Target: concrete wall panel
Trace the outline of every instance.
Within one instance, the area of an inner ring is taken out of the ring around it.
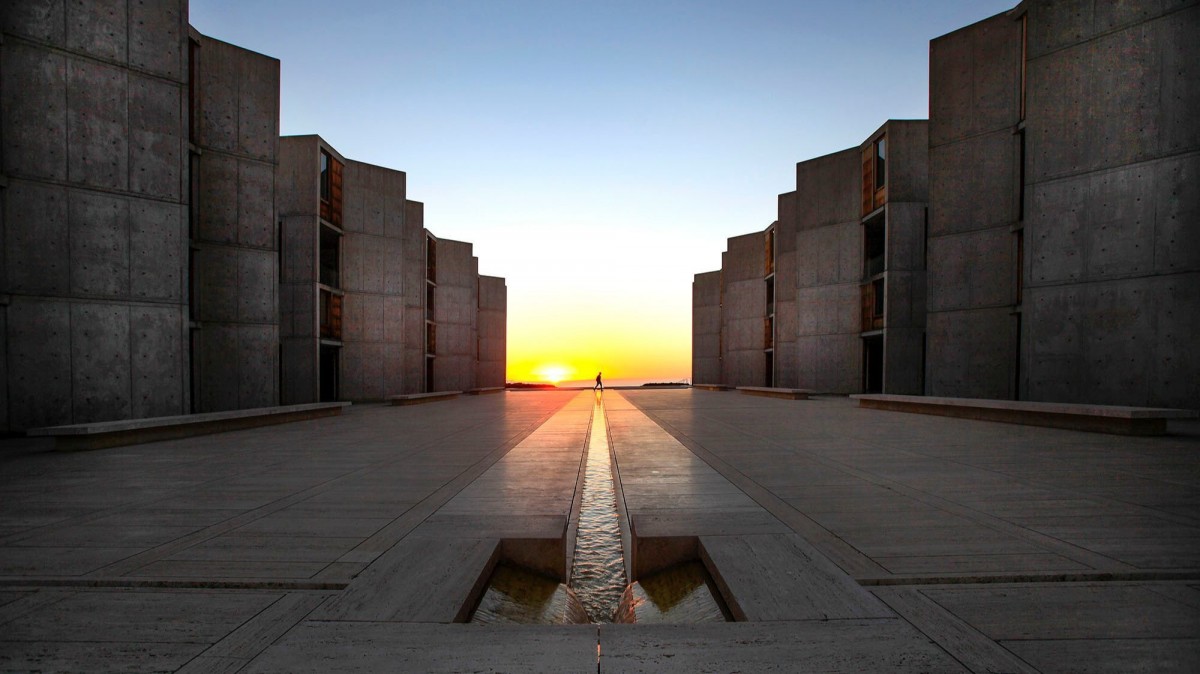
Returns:
[[[68,293],[71,284],[69,259],[64,258],[63,251],[69,250],[67,189],[55,186],[25,181],[13,181],[5,191],[4,242],[4,257],[7,287],[11,292],[34,293],[56,295]]]
[[[205,245],[194,252],[198,283],[197,313],[202,321],[211,322],[230,323],[237,322],[239,317],[239,257],[237,249]]]
[[[929,395],[941,396],[1010,399],[1014,397],[1015,352],[1011,345],[1016,343],[1015,320],[1009,307],[998,307],[929,314],[926,319],[929,338],[927,388]]]
[[[274,162],[277,156],[280,81],[279,74],[280,64],[278,60],[235,47],[238,75],[238,113],[237,124],[238,142],[237,149],[239,154],[263,161]]]
[[[929,312],[942,312],[972,308],[1013,304],[1013,248],[1012,235],[1007,228],[985,230],[961,235],[933,238],[929,240],[928,288],[927,301]]]
[[[928,155],[929,147],[928,120],[889,120],[886,124],[888,161],[887,174],[887,189],[888,203],[893,204],[904,202],[926,202],[928,193]]]
[[[180,49],[186,25],[187,3],[179,0],[150,2],[136,1],[129,4],[129,15],[128,58],[130,66],[155,73],[178,81],[186,79],[184,75],[186,53]]]
[[[10,403],[10,423],[12,428],[21,429],[68,423],[72,423],[72,369],[71,304],[64,302],[20,299],[7,306],[7,344],[8,392]]]
[[[67,179],[67,128],[67,57],[15,43],[0,46],[4,66],[0,71],[0,99],[4,113],[0,120],[3,125],[2,143],[4,171],[11,175],[58,180]],[[22,8],[32,3],[16,3]]]
[[[1155,228],[1154,247],[1154,272],[1161,274],[1200,270],[1200,208],[1200,190],[1195,189],[1200,183],[1200,156],[1192,155],[1167,160],[1155,166],[1156,178],[1154,195],[1151,201],[1154,209]]]
[[[237,241],[244,246],[268,249],[275,248],[277,239],[274,197],[274,166],[270,164],[251,160],[240,159],[237,166]]]
[[[6,32],[56,44],[63,44],[65,40],[65,9],[63,0],[31,0],[24,2],[7,2],[0,10],[0,26]]]
[[[129,117],[129,191],[179,202],[182,190],[184,145],[181,97],[183,87],[174,83],[130,73],[128,77]]]
[[[262,251],[242,249],[237,252],[237,320],[244,323],[277,324],[279,319],[277,296],[278,281],[276,272],[278,256],[274,251]]]
[[[98,187],[125,190],[128,185],[129,152],[127,74],[119,68],[91,61],[69,60],[67,71],[68,93],[68,176],[71,181]]]
[[[104,59],[125,62],[127,58],[127,9],[125,0],[109,0],[105,2],[66,2],[66,47]]]
[[[1169,16],[1156,26],[1161,32],[1157,39],[1162,60],[1161,71],[1164,75],[1160,81],[1160,150],[1164,153],[1172,153],[1200,147],[1200,124],[1196,124],[1196,111],[1200,109],[1200,59],[1196,58],[1194,36],[1200,33],[1200,5],[1193,4],[1190,8]]]
[[[1005,127],[1011,127],[1019,117],[1020,22],[1001,14],[930,41],[930,107],[929,140],[931,148]]]
[[[69,203],[71,218],[70,247],[71,290],[75,295],[105,297],[127,297],[129,293],[130,268],[129,261],[129,202],[125,198],[78,190],[71,193]]]
[[[196,226],[196,238],[208,242],[236,243],[238,239],[238,160],[235,156],[213,152],[202,155],[198,160],[199,183],[199,202],[202,206],[198,211]]]
[[[74,303],[71,307],[72,418],[74,423],[130,418],[132,414],[131,393],[130,308],[123,305]]]
[[[1006,128],[944,145],[930,148],[929,202],[930,206],[929,236],[934,237],[1003,225],[1007,226],[1016,220],[1016,183],[1018,178],[1016,159],[1017,141],[1010,130]]]
[[[176,415],[184,412],[184,360],[183,345],[179,337],[185,316],[179,307],[133,306],[130,311],[131,395],[131,413],[134,418]]]
[[[141,200],[130,202],[130,235],[129,246],[130,274],[130,295],[140,299],[165,300],[180,303],[184,302],[183,256],[187,252],[181,206],[175,204]]]
[[[238,390],[237,408],[243,409],[272,406],[277,404],[279,398],[277,388],[278,376],[277,365],[279,357],[279,347],[278,328],[274,325],[237,325],[238,349],[237,353]]]
[[[240,390],[242,385],[240,368],[242,355],[239,348],[238,339],[239,326],[232,323],[207,325],[200,331],[198,352],[200,361],[198,373],[201,380],[196,408],[203,411],[220,411],[239,408]]]

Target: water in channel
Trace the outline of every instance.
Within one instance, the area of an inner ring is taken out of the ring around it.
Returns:
[[[602,400],[598,397],[594,409],[584,476],[573,566],[569,586],[575,591],[592,622],[601,623],[610,622],[626,585],[626,581],[620,523],[615,496],[606,420]]]
[[[728,613],[719,600],[704,565],[697,561],[679,564],[627,585],[620,522],[616,501],[607,426],[602,401],[598,396],[594,410],[587,452],[570,585],[504,562],[498,565],[471,619],[475,623],[562,624],[625,622],[672,623],[692,623],[730,620]]]

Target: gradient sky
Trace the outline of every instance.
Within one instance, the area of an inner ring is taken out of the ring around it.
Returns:
[[[965,0],[805,2],[796,0],[655,1],[447,0],[337,1],[191,0],[190,21],[201,33],[281,59],[281,134],[320,134],[346,157],[408,172],[408,198],[425,203],[425,224],[436,236],[473,242],[481,273],[508,279],[508,379],[531,381],[547,368],[566,368],[565,379],[587,379],[601,368],[609,379],[679,380],[690,376],[692,275],[718,269],[726,237],[763,229],[775,219],[776,195],[794,189],[794,163],[859,144],[888,118],[927,118],[928,40],[1008,9],[1018,0]]]

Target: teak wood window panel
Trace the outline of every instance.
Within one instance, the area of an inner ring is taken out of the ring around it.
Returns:
[[[861,214],[864,216],[887,203],[887,147],[886,134],[883,134],[862,149],[862,195]]]
[[[320,298],[320,324],[319,328],[320,338],[340,341],[342,337],[342,310],[343,296],[323,288],[319,290]]]
[[[344,165],[322,149],[320,159],[320,217],[338,228],[342,228],[343,175]]]
[[[868,332],[884,328],[884,303],[885,283],[884,279],[877,279],[872,282],[861,285],[862,297],[861,310],[862,325],[861,332]]]

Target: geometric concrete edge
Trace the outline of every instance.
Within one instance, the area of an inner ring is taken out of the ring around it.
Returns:
[[[411,394],[406,394],[390,396],[388,399],[393,406],[407,406],[457,398],[463,391],[442,391],[440,392],[435,392]]]
[[[768,387],[737,387],[738,391],[744,394],[795,400],[807,400],[814,391],[803,389]]]
[[[960,418],[1114,434],[1147,436],[1165,434],[1167,419],[1188,419],[1200,416],[1196,411],[1187,410],[1001,400],[892,395],[863,394],[849,396],[857,401],[860,408],[955,417]]]
[[[724,391],[733,390],[734,387],[722,384],[709,384],[693,383],[690,388],[698,389],[716,391]]]
[[[350,402],[328,402],[184,415],[88,423],[29,429],[26,435],[54,437],[56,450],[91,450],[196,436],[340,415],[344,407],[351,406]]]

